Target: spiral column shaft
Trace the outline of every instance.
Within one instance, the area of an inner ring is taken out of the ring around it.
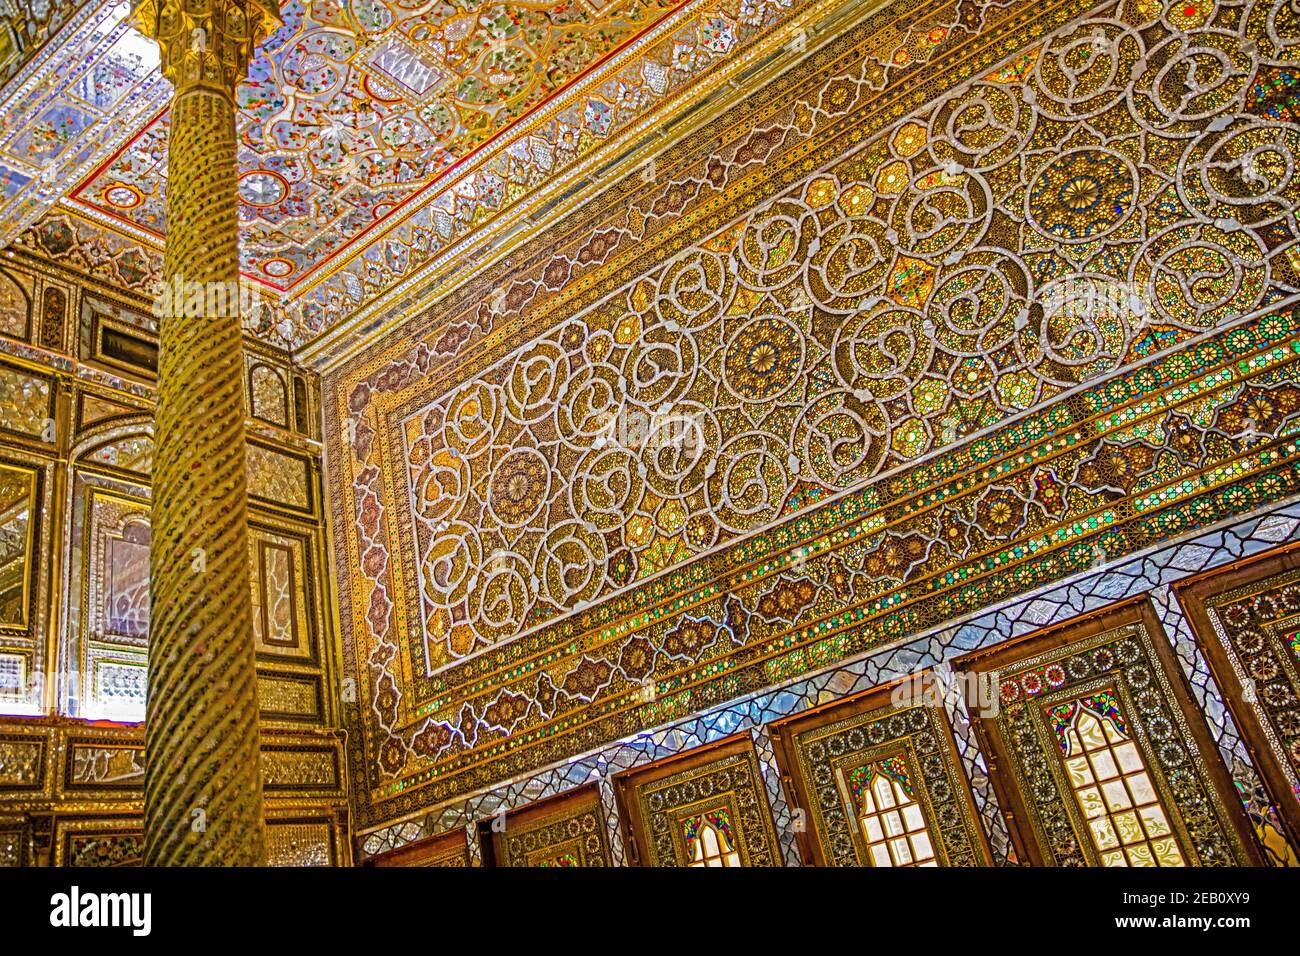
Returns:
[[[268,0],[141,0],[134,9],[137,26],[160,43],[164,72],[176,88],[171,107],[167,196],[166,287],[157,307],[160,340],[151,515],[151,594],[145,775],[145,862],[150,865],[261,865],[265,859],[263,801],[259,762],[259,722],[251,597],[239,278],[234,91],[258,41],[274,28],[276,12]]]

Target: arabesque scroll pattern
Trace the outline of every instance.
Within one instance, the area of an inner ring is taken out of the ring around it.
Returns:
[[[762,527],[809,504],[869,479],[1300,288],[1292,265],[1300,186],[1293,174],[1300,129],[1269,114],[1259,91],[1281,67],[1286,41],[1255,33],[1250,16],[1233,33],[1228,6],[1188,18],[1172,11],[1146,27],[1104,16],[1071,26],[894,127],[832,168],[812,175],[775,201],[670,261],[401,422],[429,667],[435,668]],[[850,101],[860,80],[845,76],[826,86],[823,107]],[[995,530],[1014,525],[1016,501],[992,503]]]
[[[427,817],[373,831],[361,840],[364,853],[374,855],[512,807],[557,794],[584,783],[730,736],[738,730],[762,728],[771,721],[803,712],[829,699],[852,695],[934,667],[979,648],[988,647],[1142,594],[1152,594],[1167,639],[1176,646],[1185,673],[1200,654],[1186,644],[1194,640],[1170,593],[1170,586],[1183,578],[1257,554],[1300,537],[1300,504],[1293,502],[1149,551],[1107,568],[1087,572],[1075,578],[995,606],[899,645],[767,692],[741,699],[600,749],[556,768],[521,778],[435,809]],[[1204,666],[1189,673],[1197,700],[1240,793],[1252,801],[1251,810],[1264,817],[1271,813],[1257,774],[1222,703],[1221,693]],[[1017,865],[1005,821],[988,777],[986,759],[972,733],[963,701],[955,700],[961,716],[949,711],[961,758],[996,865]],[[793,836],[785,819],[778,814],[778,830],[784,848],[791,845]]]

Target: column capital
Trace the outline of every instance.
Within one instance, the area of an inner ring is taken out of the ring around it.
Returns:
[[[177,95],[195,88],[209,89],[231,97],[238,83],[244,79],[256,46],[281,25],[278,0],[133,0],[132,22],[143,34],[159,42],[163,74],[173,83]]]

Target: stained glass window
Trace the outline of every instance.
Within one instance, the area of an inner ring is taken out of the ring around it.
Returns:
[[[724,810],[715,810],[685,820],[684,827],[689,863],[689,867],[741,867],[742,863],[736,847],[729,817]]]
[[[938,866],[924,812],[914,793],[910,774],[903,756],[896,755],[853,769],[844,776],[858,824],[868,849],[868,860],[872,866],[892,867]]]
[[[1047,866],[1191,866],[1258,863],[1246,817],[1203,721],[1186,719],[1190,693],[1152,600],[1140,597],[956,659],[953,668],[999,674],[999,706],[974,712],[984,729],[993,773],[1001,778],[1029,864]]]
[[[1140,752],[1132,739],[1113,692],[1106,691],[1051,708],[1047,712],[1055,726],[1060,752],[1076,801],[1085,818],[1092,841],[1103,866],[1186,866],[1164,809]]]
[[[635,865],[654,867],[764,867],[781,865],[781,848],[752,735],[745,732],[614,775],[613,786],[624,826],[625,845],[632,848],[631,858]]]

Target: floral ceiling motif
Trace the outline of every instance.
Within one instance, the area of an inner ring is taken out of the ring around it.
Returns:
[[[1060,3],[894,5],[848,31],[830,51],[728,114],[726,126],[681,147],[655,183],[625,182],[625,196],[556,229],[512,275],[489,276],[326,379],[339,562],[349,567],[344,631],[358,687],[356,759],[369,775],[372,820],[412,809],[804,671],[1281,494],[1295,486],[1289,430],[1299,410],[1294,352],[1274,345],[1295,335],[1298,129],[1286,80],[1300,28],[1284,2]],[[505,291],[500,313],[482,304],[494,281]]]
[[[243,273],[274,296],[278,315],[249,326],[273,342],[295,346],[337,325],[448,247],[501,218],[542,188],[554,186],[580,159],[616,139],[718,64],[737,57],[795,12],[790,0],[563,0],[559,3],[500,4],[468,0],[290,0],[282,6],[284,26],[267,40],[238,93]],[[53,200],[83,219],[72,232],[113,230],[133,238],[144,258],[161,246],[166,229],[167,85],[159,82],[152,47],[123,23],[127,0],[102,0],[97,15],[118,45],[142,45],[143,57],[129,63],[78,33],[46,56],[54,71],[33,88],[52,101],[54,112],[41,120],[15,104],[23,136],[0,137],[0,177],[12,199],[11,229],[30,225]],[[20,240],[31,249],[49,245],[29,232]],[[127,97],[132,109],[106,122]],[[82,235],[75,244],[89,248],[100,241]],[[6,142],[14,167],[5,173]],[[81,98],[94,89],[92,110]],[[34,231],[51,231],[49,216]]]
[[[535,5],[436,0],[314,0],[292,0],[282,6],[283,26],[265,42],[238,92],[244,272],[279,289],[288,289],[385,218],[473,151],[674,9],[670,0],[617,0],[598,9],[577,0]],[[142,130],[125,149],[72,192],[73,200],[160,237],[164,234],[168,115],[164,113]],[[590,126],[606,124],[613,105],[597,96],[587,105]],[[499,203],[507,182],[482,183],[489,204]]]

